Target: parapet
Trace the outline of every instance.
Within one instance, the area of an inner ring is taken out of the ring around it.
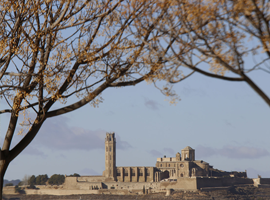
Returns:
[[[113,132],[111,133],[106,133],[106,136],[105,141],[109,141],[107,142],[111,141],[115,141],[115,133]]]

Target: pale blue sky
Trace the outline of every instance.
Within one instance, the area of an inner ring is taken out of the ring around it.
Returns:
[[[208,162],[216,168],[229,171],[234,170],[242,171],[247,170],[249,177],[256,177],[258,173],[264,177],[270,177],[270,144],[270,107],[245,83],[226,82],[196,74],[180,83],[175,85],[174,89],[182,100],[175,105],[170,105],[166,98],[152,85],[142,83],[136,86],[114,89],[109,89],[102,94],[104,101],[97,109],[87,105],[81,109],[60,117],[49,119],[45,122],[39,134],[25,151],[11,163],[6,173],[5,179],[21,179],[24,175],[55,174],[69,174],[78,173],[82,175],[101,174],[104,169],[104,140],[106,132],[115,132],[117,136],[117,166],[155,166],[156,158],[165,155],[173,157],[185,147],[190,146],[195,149],[196,158]],[[270,79],[262,73],[256,73],[254,78],[269,96],[270,94]],[[1,142],[5,133],[8,120],[7,116],[1,114]],[[22,136],[15,135],[14,142],[18,141]]]

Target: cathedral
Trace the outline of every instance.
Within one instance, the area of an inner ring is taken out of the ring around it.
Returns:
[[[119,182],[155,182],[173,180],[183,177],[209,177],[213,176],[217,177],[230,176],[246,177],[246,172],[226,172],[215,169],[208,163],[201,160],[195,160],[195,150],[188,146],[181,150],[181,154],[178,152],[175,157],[169,157],[157,158],[156,167],[140,167],[130,166],[120,167],[116,166],[116,144],[115,133],[106,133],[105,144],[105,170],[102,175],[114,181]]]

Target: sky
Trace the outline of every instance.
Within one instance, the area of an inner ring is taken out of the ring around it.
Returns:
[[[105,167],[105,151],[104,144],[106,132],[116,132],[116,166],[155,166],[157,157],[173,157],[185,147],[190,146],[195,149],[195,158],[207,162],[215,168],[228,171],[247,171],[248,177],[270,177],[270,107],[245,83],[231,82],[210,78],[199,74],[195,74],[181,82],[174,85],[174,89],[181,99],[176,105],[171,105],[165,96],[151,84],[141,83],[136,86],[121,88],[111,88],[103,92],[102,97],[104,101],[97,108],[87,105],[80,109],[64,115],[46,120],[36,138],[20,155],[10,163],[4,179],[21,179],[26,175],[48,174],[48,176],[55,174],[68,174],[78,173],[82,175],[101,175]],[[266,74],[257,72],[252,77],[261,88],[270,96],[270,81]],[[4,134],[8,123],[8,115],[0,115],[0,141],[3,141]],[[15,135],[13,145],[21,139],[23,135]]]

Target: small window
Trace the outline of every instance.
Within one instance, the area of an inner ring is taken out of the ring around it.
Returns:
[[[128,176],[128,169],[124,169],[124,176]]]
[[[180,164],[180,167],[184,167],[184,165],[182,164]]]
[[[117,176],[121,176],[120,170],[117,170]]]
[[[168,164],[168,167],[170,167],[170,164]]]
[[[111,151],[111,145],[109,148],[109,151]]]
[[[162,167],[162,164],[160,164],[160,167]]]

